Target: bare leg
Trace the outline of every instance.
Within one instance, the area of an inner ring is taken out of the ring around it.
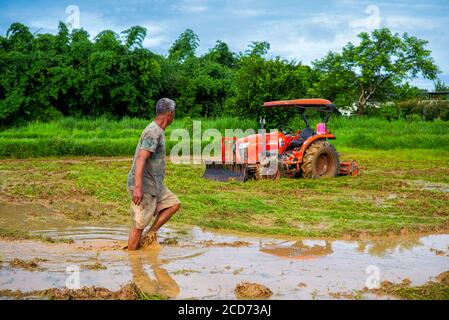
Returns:
[[[171,207],[164,209],[158,213],[157,217],[153,224],[152,225],[149,230],[149,232],[157,232],[160,228],[162,226],[179,210],[180,206],[179,202],[178,204],[175,205]]]
[[[129,235],[128,242],[128,250],[136,250],[139,248],[141,235],[142,235],[143,229],[140,229],[132,228]]]

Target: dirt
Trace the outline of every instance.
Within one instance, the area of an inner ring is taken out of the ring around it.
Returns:
[[[242,247],[250,245],[250,243],[245,241],[241,241],[225,242],[215,242],[212,240],[208,240],[200,242],[200,246],[201,245],[205,247],[209,247],[213,246],[218,247]]]
[[[255,283],[243,282],[237,285],[234,291],[237,298],[242,299],[254,299],[269,298],[273,293],[270,289],[263,285]]]
[[[178,239],[179,238],[175,237],[170,238],[168,237],[166,238],[162,241],[160,243],[161,245],[170,246],[176,246],[178,243]]]
[[[381,282],[379,288],[369,289],[365,287],[361,292],[366,293],[373,293],[380,296],[394,296],[407,299],[441,299],[443,296],[443,299],[447,300],[449,292],[449,271],[445,271],[436,276],[434,280],[430,280],[419,286],[412,286],[412,281],[407,278],[403,279],[400,283],[395,283],[386,280]]]
[[[149,232],[147,233],[142,235],[142,237],[140,247],[142,249],[159,249],[160,247],[159,243],[158,242],[157,235],[153,232]]]
[[[173,275],[183,275],[187,276],[193,273],[200,273],[200,271],[190,269],[186,269],[184,270],[178,270],[174,272],[173,271]]]
[[[353,293],[349,292],[329,292],[329,297],[340,300],[342,299],[351,300],[355,300],[356,298],[356,297]]]
[[[105,270],[108,268],[102,264],[98,262],[97,262],[93,264],[89,264],[81,265],[81,269],[86,270]]]
[[[28,261],[16,258],[15,258],[10,261],[9,266],[13,268],[21,268],[27,270],[33,271],[38,270],[39,266],[38,263],[43,261],[47,261],[46,259],[42,259],[36,258],[32,260]]]
[[[79,289],[66,289],[53,288],[42,290],[38,290],[26,292],[23,292],[19,290],[0,290],[0,296],[6,297],[10,297],[18,299],[33,298],[38,298],[40,299],[45,298],[53,300],[135,300],[140,298],[139,289],[133,282],[125,285],[117,291],[112,291],[108,289],[93,286],[91,287],[83,287]]]
[[[436,281],[441,284],[449,285],[449,271],[446,271],[441,273],[436,277]]]

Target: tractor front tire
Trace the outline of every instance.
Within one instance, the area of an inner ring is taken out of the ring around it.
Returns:
[[[319,140],[312,143],[306,150],[303,159],[303,163],[301,167],[304,178],[310,178],[314,179],[328,177],[334,177],[338,175],[340,165],[339,156],[334,146],[323,140]]]

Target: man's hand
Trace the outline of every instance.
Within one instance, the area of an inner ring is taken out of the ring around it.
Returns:
[[[141,202],[143,198],[143,193],[141,189],[139,188],[134,188],[132,196],[132,200],[136,205],[140,205]]]
[[[133,193],[132,197],[132,201],[137,205],[141,205],[140,204],[143,198],[142,185],[142,180],[144,168],[145,164],[147,160],[151,155],[151,152],[141,149],[136,160],[135,179],[135,184]]]

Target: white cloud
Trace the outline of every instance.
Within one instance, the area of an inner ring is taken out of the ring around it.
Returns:
[[[148,21],[140,24],[147,29],[147,35],[143,43],[143,46],[148,48],[161,47],[167,47],[169,44],[169,40],[167,34],[169,30],[168,23],[164,22]]]
[[[124,30],[126,30],[129,26],[120,25],[115,23],[112,19],[107,18],[103,15],[99,13],[93,12],[87,12],[80,9],[80,27],[88,31],[91,36],[94,37],[100,32],[107,29],[112,30],[115,32],[119,33]],[[56,31],[58,26],[59,21],[65,22],[66,18],[65,14],[52,13],[48,13],[45,17],[41,18],[31,19],[29,25],[33,28],[42,29],[52,31]]]
[[[263,16],[267,14],[264,10],[256,9],[232,9],[231,8],[230,13],[237,16],[246,17],[256,17]]]
[[[367,17],[350,21],[349,26],[354,29],[364,29],[368,31],[374,30],[379,28],[381,23],[381,14],[380,9],[378,6],[374,5],[369,5],[365,8],[365,12],[368,16]]]
[[[408,16],[404,15],[389,15],[385,17],[383,26],[393,29],[407,30],[416,29],[425,29],[427,30],[436,28],[438,24],[438,21],[421,18]]]
[[[152,37],[151,35],[146,37],[143,43],[143,46],[147,48],[159,47],[163,45],[163,44],[167,42],[167,38],[163,36],[157,37]]]
[[[206,1],[202,0],[183,0],[182,2],[178,4],[174,4],[171,6],[173,10],[188,13],[202,13],[207,11],[208,9],[207,4],[206,6]]]
[[[253,40],[266,40],[271,44],[271,53],[290,59],[296,59],[305,63],[309,63],[326,55],[328,51],[338,51],[349,42],[356,42],[357,38],[358,30],[349,27],[349,17],[326,14],[319,14],[306,17],[293,21],[284,20],[273,22],[266,22],[258,26],[256,32],[246,35],[247,44]]]

